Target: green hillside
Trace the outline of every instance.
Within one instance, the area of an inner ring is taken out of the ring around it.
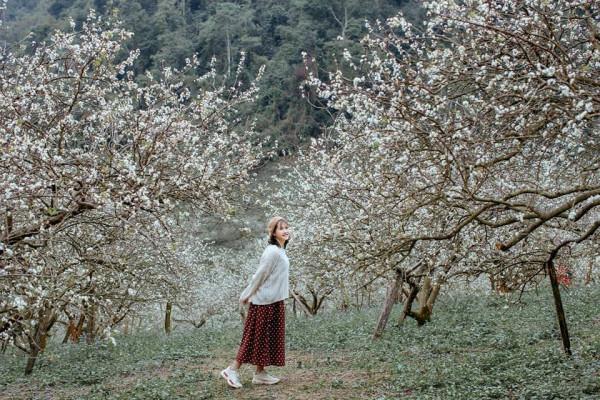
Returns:
[[[332,69],[336,59],[345,48],[357,48],[359,40],[366,31],[364,26],[366,19],[372,22],[395,15],[402,7],[410,15],[418,15],[417,8],[407,0],[382,0],[367,2],[352,0],[322,1],[318,0],[244,1],[169,0],[8,0],[4,26],[0,33],[0,39],[8,44],[26,40],[43,41],[54,28],[68,26],[68,16],[80,25],[91,8],[104,15],[115,15],[135,34],[129,44],[129,49],[140,49],[140,55],[136,67],[138,72],[157,69],[164,65],[182,66],[185,58],[197,53],[205,66],[215,56],[220,73],[234,75],[242,50],[248,54],[244,74],[248,78],[255,75],[261,65],[267,66],[258,101],[245,112],[248,119],[256,118],[257,130],[279,142],[281,147],[293,150],[310,137],[317,136],[330,117],[328,113],[314,108],[301,96],[299,87],[305,75],[301,52],[304,51],[316,59],[315,72],[325,74]],[[27,37],[28,32],[33,32],[33,37]]]

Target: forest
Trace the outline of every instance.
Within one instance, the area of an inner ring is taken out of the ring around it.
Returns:
[[[197,53],[202,69],[208,69],[212,58],[216,59],[216,69],[226,77],[233,76],[242,52],[246,53],[246,61],[241,77],[246,80],[255,75],[261,66],[266,67],[256,102],[244,111],[245,118],[256,124],[257,131],[279,143],[280,151],[293,151],[318,135],[330,119],[329,114],[310,105],[300,95],[300,86],[305,77],[305,70],[301,54],[304,50],[316,59],[314,68],[325,74],[337,65],[344,48],[359,48],[359,40],[366,33],[365,21],[385,20],[402,9],[416,19],[420,18],[419,7],[407,0],[381,0],[369,2],[340,0],[324,2],[316,0],[251,1],[171,0],[8,0],[5,19],[8,26],[0,32],[0,41],[11,43],[22,41],[32,32],[31,40],[43,41],[54,29],[68,27],[67,17],[73,18],[77,26],[85,20],[88,10],[93,7],[98,14],[117,17],[134,35],[125,46],[124,50],[139,49],[140,53],[134,68],[137,73],[160,70],[164,64],[178,69],[184,66],[186,59]]]

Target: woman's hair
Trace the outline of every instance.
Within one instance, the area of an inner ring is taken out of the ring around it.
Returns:
[[[268,236],[268,243],[280,247],[279,243],[275,237],[275,232],[281,223],[289,224],[285,218],[281,217],[275,216],[269,222],[267,226]],[[289,241],[289,239],[285,241],[284,246],[285,249]]]

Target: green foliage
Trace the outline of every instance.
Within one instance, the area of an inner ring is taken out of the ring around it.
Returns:
[[[600,335],[597,304],[600,287],[573,290],[563,293],[572,338],[573,358],[567,358],[561,351],[551,297],[548,288],[524,296],[524,304],[514,305],[499,297],[484,295],[441,296],[431,323],[420,328],[408,321],[401,329],[390,327],[379,341],[372,341],[371,334],[379,310],[327,313],[311,318],[287,316],[287,367],[272,369],[289,380],[272,388],[254,388],[247,382],[251,375],[249,366],[242,370],[246,398],[263,398],[263,389],[292,398],[313,398],[324,393],[332,398],[416,398],[420,399],[463,398],[593,399],[600,395]],[[148,333],[131,336],[117,336],[117,344],[79,345],[51,344],[39,361],[39,368],[28,378],[22,378],[23,358],[17,355],[4,354],[0,366],[0,391],[13,398],[49,395],[53,398],[181,399],[186,398],[211,399],[233,398],[233,394],[218,377],[218,371],[233,359],[241,334],[241,323],[235,320],[221,325],[207,326],[199,330],[178,332],[169,337]]]
[[[410,9],[415,4],[407,0],[381,0],[370,2],[355,0],[338,0],[325,2],[314,0],[256,1],[159,0],[9,0],[7,25],[0,33],[0,41],[16,42],[25,38],[33,26],[33,40],[43,41],[54,28],[68,26],[66,17],[71,16],[80,24],[89,8],[95,8],[98,13],[117,16],[134,34],[127,49],[140,49],[140,56],[136,65],[137,72],[148,70],[155,71],[165,65],[181,67],[187,58],[196,52],[207,67],[212,57],[216,57],[218,68],[234,77],[241,50],[247,52],[247,67],[244,78],[253,77],[263,63],[267,67],[259,95],[259,101],[245,111],[244,120],[255,120],[259,132],[278,141],[283,148],[295,149],[310,137],[317,136],[330,117],[326,112],[312,108],[301,96],[299,86],[305,74],[301,53],[305,51],[316,59],[318,74],[326,74],[333,66],[345,47],[356,53],[361,51],[357,41],[366,33],[364,20],[384,19],[395,14],[402,8]]]

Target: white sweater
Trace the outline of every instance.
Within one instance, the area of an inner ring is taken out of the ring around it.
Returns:
[[[274,245],[268,245],[261,256],[259,266],[252,278],[249,284],[240,296],[240,302],[249,299],[252,304],[261,305],[271,304],[289,297],[289,261],[284,249]]]

